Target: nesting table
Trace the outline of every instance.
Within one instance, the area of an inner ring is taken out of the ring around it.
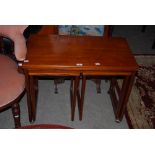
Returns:
[[[106,76],[111,77],[111,82],[110,86],[109,93],[111,97],[114,109],[115,117],[117,121],[121,121],[123,117],[130,93],[132,86],[135,74],[138,68],[138,66],[130,50],[126,39],[122,38],[106,38],[94,36],[73,36],[51,35],[35,35],[30,37],[27,44],[28,51],[26,59],[20,66],[24,73],[26,78],[26,86],[28,103],[29,115],[29,120],[34,121],[36,117],[37,88],[38,81],[37,77],[44,76],[56,76],[71,77],[72,81],[71,88],[71,94],[72,120],[74,119],[74,115],[76,103],[76,99],[78,101],[79,113],[79,117],[82,121],[83,108],[86,82],[88,77],[99,77]],[[122,88],[118,88],[118,85],[116,79],[119,75],[124,78]],[[80,81],[82,81],[82,85],[80,88],[79,85]],[[116,96],[116,90],[118,94]]]

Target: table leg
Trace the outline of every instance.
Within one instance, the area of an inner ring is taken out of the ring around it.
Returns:
[[[31,103],[32,113],[33,121],[37,120],[36,119],[36,113],[37,103],[38,89],[38,79],[34,76],[30,76],[30,87],[31,99]]]
[[[78,102],[79,116],[79,120],[81,121],[83,116],[83,112],[84,100],[85,93],[86,83],[86,76],[82,76],[82,83],[81,87],[81,91],[80,93],[78,88],[77,94]]]
[[[80,77],[76,76],[78,77],[75,77],[74,81],[72,78],[71,81],[70,93],[71,101],[71,120],[74,121],[75,110],[76,106],[76,97],[79,85],[79,81]]]
[[[74,116],[72,116],[73,102],[73,89],[74,79],[72,77],[71,79],[70,92],[70,100],[71,106],[70,104],[71,108],[71,120],[74,120]]]
[[[134,81],[135,73],[132,74],[124,79],[122,88],[121,93],[122,96],[120,96],[120,102],[118,106],[117,112],[115,113],[117,113],[116,117],[116,121],[119,120],[117,121],[121,121],[124,115],[127,103],[128,103],[128,101],[131,91]]]
[[[24,71],[25,77],[25,84],[26,88],[27,100],[28,111],[29,117],[29,121],[32,122],[33,121],[32,112],[32,106],[30,105],[32,105],[31,101],[31,97],[30,86],[30,78],[27,72],[28,71]]]
[[[111,79],[111,82],[109,92],[112,102],[114,110],[116,121],[117,122],[123,121],[122,120],[123,116],[125,112],[126,105],[127,105],[131,90],[134,80],[135,73],[134,75],[134,73],[130,75],[125,77],[123,81],[122,88],[119,88],[117,80],[114,78]]]

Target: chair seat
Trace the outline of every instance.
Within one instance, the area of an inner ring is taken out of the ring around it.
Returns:
[[[35,124],[33,125],[23,126],[18,129],[73,129],[73,128],[62,125],[54,124]]]
[[[25,85],[25,78],[23,74],[19,73],[17,69],[18,67],[16,63],[10,58],[4,55],[0,55],[0,107],[6,106],[6,105],[14,100],[24,91]]]

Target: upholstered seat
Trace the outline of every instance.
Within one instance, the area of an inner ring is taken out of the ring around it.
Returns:
[[[5,37],[9,37],[10,40],[11,38],[14,43],[14,53],[16,57],[17,60],[22,61],[25,59],[27,51],[26,45],[26,41],[24,36],[23,35],[24,30],[29,26],[26,25],[0,25],[0,35]]]
[[[22,74],[18,72],[18,66],[16,60],[21,61],[25,60],[26,56],[27,49],[26,46],[26,41],[23,35],[23,33],[27,27],[26,25],[0,25],[0,53],[1,51],[0,58],[0,110],[2,110],[7,107],[9,107],[12,109],[13,119],[14,117],[15,128],[19,128],[21,126],[20,117],[20,109],[19,102],[25,91],[25,76]],[[11,45],[11,49],[7,49],[7,51],[5,50],[4,41],[7,38],[9,41],[12,40]],[[14,59],[12,59],[7,56],[10,56]],[[14,57],[15,54],[15,59]]]
[[[0,108],[6,105],[14,100],[24,91],[25,87],[25,79],[24,75],[19,73],[17,69],[17,64],[10,58],[6,56],[2,55],[0,55],[0,69],[1,73],[0,78]]]

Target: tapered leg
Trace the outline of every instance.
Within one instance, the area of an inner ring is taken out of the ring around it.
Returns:
[[[37,120],[36,119],[36,113],[37,103],[38,89],[38,79],[34,76],[30,76],[30,91],[31,97],[30,95],[31,99],[31,105],[32,113],[33,121]]]
[[[119,121],[121,121],[125,112],[126,106],[128,102],[128,101],[131,91],[134,81],[135,73],[133,73],[133,74],[125,78],[125,80],[124,80],[121,92],[123,96],[120,97],[120,99],[119,106],[117,110],[117,114],[116,119],[118,118]]]
[[[20,116],[20,108],[18,103],[14,103],[12,106],[12,110],[13,118],[14,118],[15,128],[17,128],[21,127]]]
[[[72,110],[73,106],[72,108],[73,104],[73,87],[74,79],[72,77],[71,79],[70,92],[70,97],[71,109]],[[72,113],[72,112],[71,111],[71,113]]]
[[[124,114],[125,113],[125,109],[128,102],[129,97],[131,90],[134,80],[134,75],[135,75],[134,73],[130,75],[125,77],[123,81],[122,88],[120,88],[116,79],[114,78],[111,79],[111,81],[110,88],[108,92],[110,95],[112,102],[115,115],[116,121],[117,122],[121,122]]]
[[[116,122],[119,122],[123,119],[121,118],[120,117],[120,113],[123,105],[124,106],[127,104],[124,102],[124,98],[126,97],[128,89],[130,76],[128,76],[124,78],[121,90],[119,94],[118,104],[116,110]]]
[[[80,103],[79,108],[79,120],[82,120],[83,113],[84,99],[85,94],[86,82],[86,76],[83,76],[82,79],[81,93]]]
[[[76,97],[79,85],[79,77],[75,77],[74,81],[72,78],[71,83],[70,93],[71,97],[71,120],[74,121],[75,112],[76,104]]]
[[[31,97],[30,86],[30,76],[29,76],[27,71],[25,70],[24,69],[25,79],[26,92],[27,96],[27,104],[29,117],[29,121],[32,122],[33,122],[32,109]]]

